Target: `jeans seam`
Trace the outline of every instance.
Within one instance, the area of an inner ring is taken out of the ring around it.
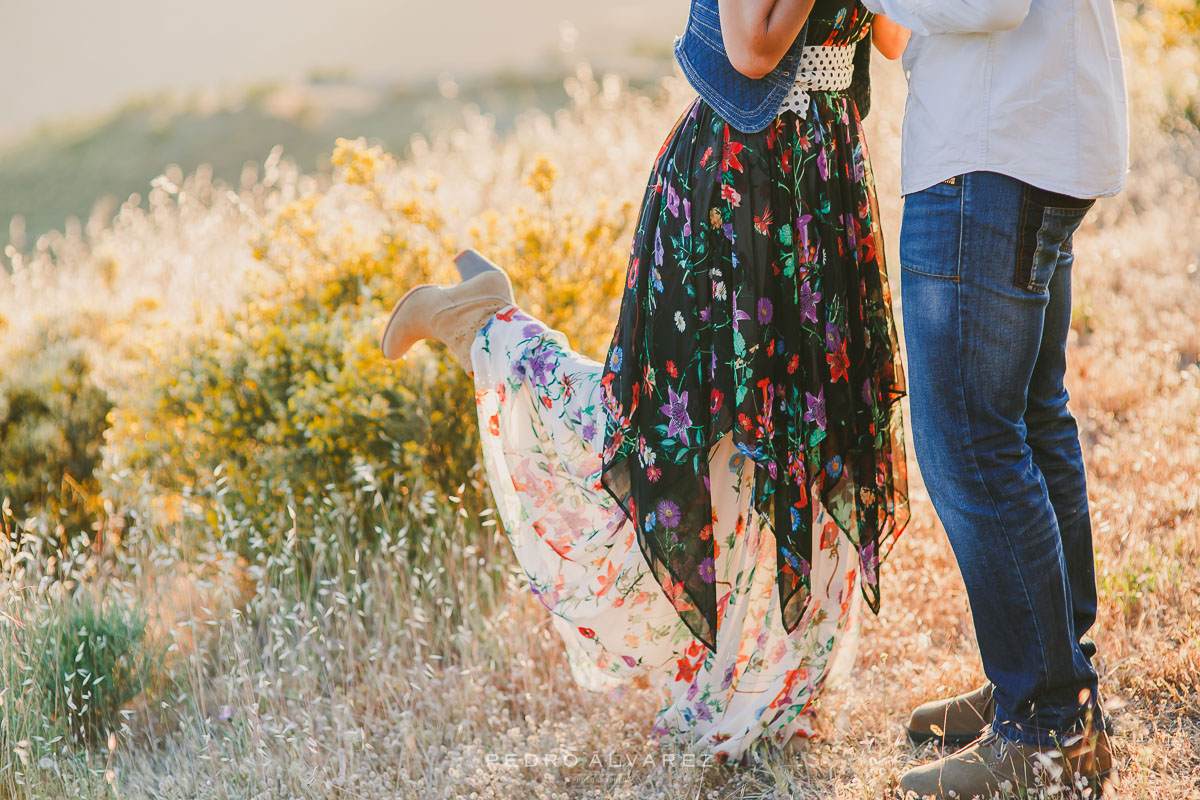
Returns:
[[[1011,557],[1018,566],[1017,572],[1028,609],[1033,609],[1033,602],[1023,572],[1019,567],[1019,563],[1008,527],[999,511],[998,505],[989,483],[984,480],[975,448],[970,448],[971,460],[975,475],[983,487],[1004,538]],[[963,292],[961,287],[958,291],[957,310],[958,347],[960,351],[957,366],[958,384],[956,388],[957,398],[964,412],[963,416],[968,430],[968,441],[974,441],[974,433],[965,397],[964,360],[961,356],[961,350],[964,342],[963,327]],[[960,215],[960,242],[958,258],[961,265],[963,255],[963,244],[965,240],[965,201],[968,187],[964,181],[962,192],[963,200]],[[1039,645],[1044,642],[1044,636],[1038,625],[1036,613],[1030,616]],[[1048,677],[1050,673],[1043,646],[1042,651],[1042,675]],[[1013,711],[1006,709],[1009,714]]]

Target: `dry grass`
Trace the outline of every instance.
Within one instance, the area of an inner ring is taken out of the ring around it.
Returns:
[[[172,692],[158,708],[134,708],[109,752],[63,752],[34,764],[0,753],[0,795],[13,797],[242,798],[735,798],[882,797],[905,767],[936,755],[905,742],[900,724],[911,707],[930,697],[969,688],[982,678],[963,585],[913,464],[913,523],[885,568],[885,603],[880,617],[866,616],[853,679],[823,696],[825,734],[793,756],[773,758],[753,768],[725,768],[657,749],[645,739],[655,708],[637,689],[591,694],[572,685],[561,646],[494,527],[492,539],[468,544],[455,516],[432,513],[424,531],[390,531],[370,556],[337,537],[338,508],[311,510],[331,544],[327,560],[307,575],[288,551],[264,564],[245,565],[215,545],[202,563],[180,563],[179,551],[160,544],[136,550],[136,562],[87,568],[78,578],[117,586],[154,612],[175,648]],[[1139,99],[1133,172],[1127,192],[1101,203],[1077,239],[1076,306],[1069,381],[1088,464],[1101,599],[1097,638],[1102,679],[1116,724],[1120,797],[1189,800],[1200,797],[1200,330],[1200,202],[1195,149],[1199,137],[1173,138],[1158,131],[1154,111]],[[531,119],[504,143],[490,139],[485,126],[415,150],[411,175],[435,165],[445,176],[444,202],[467,213],[503,200],[505,168],[532,145],[561,164],[566,188],[584,199],[595,168],[607,162],[619,199],[637,199],[651,158],[689,93],[674,80],[655,103],[585,82],[580,107],[556,121]],[[115,232],[95,232],[100,247],[79,246],[78,271],[45,272],[39,286],[63,308],[106,308],[113,319],[132,315],[147,287],[127,277],[84,279],[100,252],[118,253],[122,271],[155,276],[162,287],[196,287],[215,265],[195,255],[216,252],[235,273],[208,294],[219,300],[252,264],[245,241],[248,221],[275,202],[266,190],[234,202],[218,192],[198,207],[181,201],[147,216],[128,210]],[[892,262],[898,233],[898,124],[903,82],[893,65],[879,65],[869,131]],[[55,590],[29,582],[38,565],[11,566],[1,612],[17,619]],[[22,301],[0,303],[13,331],[23,330]],[[1135,98],[1153,96],[1154,78],[1134,69]],[[404,555],[413,536],[419,539],[427,568],[416,570]],[[185,316],[191,311],[171,298],[154,313]],[[129,339],[113,333],[112,351],[126,358]],[[59,264],[71,264],[71,243],[59,240]],[[273,190],[294,196],[298,175]],[[41,313],[25,294],[27,317]]]

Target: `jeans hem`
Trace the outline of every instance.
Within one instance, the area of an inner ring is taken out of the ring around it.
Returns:
[[[1001,718],[998,714],[991,727],[1000,738],[1009,742],[1042,749],[1061,747],[1072,737],[1089,733],[1098,733],[1105,730],[1103,715],[1095,705],[1080,710],[1078,718],[1068,724],[1057,727],[1041,727],[1029,722],[1019,722]]]

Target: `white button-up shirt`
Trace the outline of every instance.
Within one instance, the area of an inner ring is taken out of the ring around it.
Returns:
[[[1128,166],[1128,128],[1125,82],[1113,0],[862,0],[867,8],[913,30],[902,59],[909,87],[904,116],[902,150],[902,193],[908,194],[969,171],[996,171],[1046,190],[1084,198],[1113,195],[1123,187]]]

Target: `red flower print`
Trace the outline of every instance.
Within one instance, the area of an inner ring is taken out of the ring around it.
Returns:
[[[700,162],[701,166],[706,165],[707,161],[712,153],[712,148],[710,145],[706,150],[702,157]]]
[[[595,639],[596,635],[595,631],[589,628],[580,626],[578,629],[581,634],[586,637],[591,639]]]
[[[741,152],[744,148],[743,144],[739,142],[731,142],[729,134],[730,127],[727,123],[724,128],[724,146],[722,160],[722,170],[725,171],[732,169],[739,171],[743,171],[743,166],[737,158],[737,154]]]
[[[847,343],[844,339],[837,351],[827,354],[826,357],[831,369],[831,382],[835,383],[840,379],[848,380],[848,370],[849,362],[846,350]]]
[[[701,662],[692,662],[685,658],[679,658],[677,661],[678,670],[675,681],[685,681],[689,683],[693,681],[696,673],[701,665]]]
[[[497,319],[507,322],[512,320],[514,315],[519,309],[515,305],[507,310],[496,315]]]
[[[823,550],[829,549],[836,542],[839,530],[837,523],[830,521],[825,524],[822,533],[820,548]]]
[[[745,430],[749,430],[751,427],[751,421],[747,414],[743,413],[739,413],[738,418],[738,422],[741,429]]]
[[[715,388],[713,388],[711,392],[710,405],[710,413],[714,415],[718,413],[722,406],[724,394]]]
[[[683,611],[690,610],[692,607],[684,595],[684,583],[672,581],[669,577],[665,577],[662,582],[662,588],[665,596],[672,604],[677,611]]]
[[[673,360],[668,359],[666,363],[666,368],[668,372],[672,378],[678,378],[678,370]]]
[[[784,174],[790,174],[792,167],[792,148],[785,148],[782,153],[781,160],[781,167]]]
[[[737,207],[740,205],[741,195],[730,185],[726,184],[722,184],[721,189],[721,197],[725,200],[731,201],[732,206]]]
[[[756,229],[760,234],[767,235],[772,219],[772,210],[768,204],[761,214],[754,217],[754,224]]]
[[[875,240],[873,232],[860,240],[860,250],[859,261],[863,263],[870,263],[876,259]]]
[[[793,354],[789,360],[787,368],[787,372],[790,374],[794,374],[798,368],[799,364],[799,355]]]
[[[629,267],[627,282],[627,289],[633,289],[638,277],[639,271],[639,263],[640,257],[635,257],[632,261]]]
[[[498,413],[494,413],[489,417],[488,426],[489,433],[494,436],[499,436],[500,432],[499,427],[499,418]]]

